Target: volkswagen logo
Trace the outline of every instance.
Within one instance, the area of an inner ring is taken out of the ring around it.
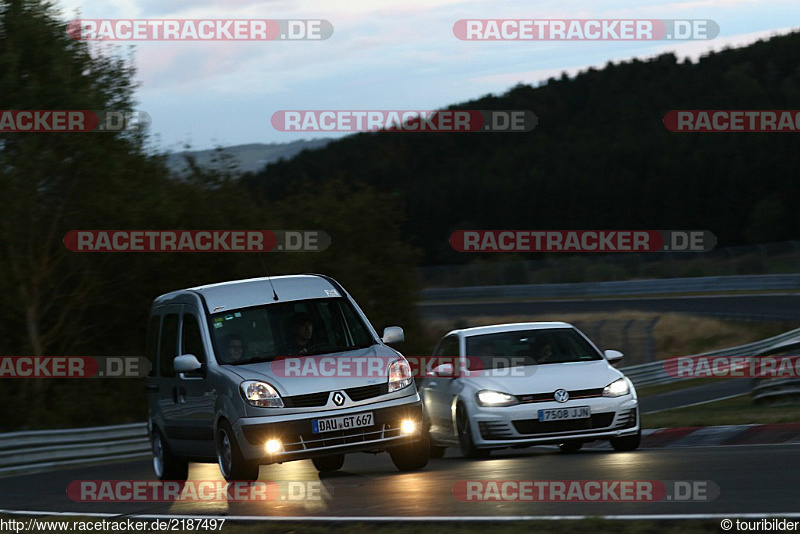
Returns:
[[[344,404],[345,400],[345,396],[339,391],[338,391],[333,394],[333,401],[337,406],[341,406]]]
[[[569,400],[569,394],[566,390],[562,389],[559,389],[555,391],[554,395],[554,399],[558,402],[563,403]]]

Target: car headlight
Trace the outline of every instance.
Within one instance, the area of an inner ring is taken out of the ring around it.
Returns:
[[[274,387],[268,383],[260,381],[246,381],[241,384],[241,390],[248,403],[254,406],[261,407],[282,408],[284,404],[279,394]]]
[[[412,371],[406,359],[398,360],[391,363],[388,368],[388,391],[391,392],[399,390],[409,386],[413,381]]]
[[[602,394],[605,397],[617,397],[629,394],[630,389],[626,380],[622,378],[620,378],[605,387]]]
[[[476,395],[477,403],[481,406],[508,406],[518,404],[518,401],[516,397],[512,395],[500,392],[489,390],[481,390]]]

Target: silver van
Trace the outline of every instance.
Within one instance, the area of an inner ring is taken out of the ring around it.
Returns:
[[[149,407],[148,427],[152,443],[154,471],[161,480],[186,480],[189,461],[218,463],[226,480],[257,480],[260,465],[310,458],[321,473],[342,468],[345,453],[388,451],[399,470],[417,470],[427,465],[429,453],[420,400],[408,361],[389,345],[405,339],[401,327],[387,327],[380,338],[356,302],[336,281],[324,275],[297,275],[242,280],[197,287],[169,293],[154,299],[149,319],[146,352],[153,368],[146,385]]]

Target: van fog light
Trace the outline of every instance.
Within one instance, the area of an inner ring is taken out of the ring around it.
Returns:
[[[401,423],[401,432],[406,435],[413,434],[416,430],[416,423],[412,420],[403,420]]]
[[[266,442],[265,446],[266,452],[270,454],[274,454],[280,452],[282,448],[281,440],[275,439],[271,439]]]

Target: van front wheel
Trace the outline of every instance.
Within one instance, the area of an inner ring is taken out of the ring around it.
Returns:
[[[220,422],[217,434],[217,450],[218,464],[223,477],[228,481],[254,481],[258,479],[260,465],[256,462],[246,460],[242,455],[232,429],[228,422],[224,420]]]
[[[155,474],[159,480],[172,480],[183,481],[188,478],[188,462],[181,458],[173,455],[170,450],[159,429],[155,428],[151,436],[151,444],[153,456],[153,466]]]
[[[421,435],[419,441],[412,443],[390,448],[389,451],[391,458],[396,467],[401,471],[412,471],[424,468],[428,463],[430,455],[430,442],[426,432]]]

